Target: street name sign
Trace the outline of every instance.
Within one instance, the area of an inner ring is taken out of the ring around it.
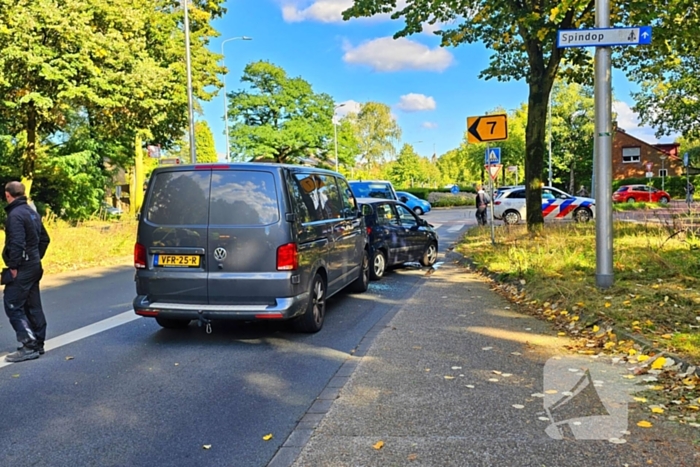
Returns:
[[[467,117],[468,143],[476,143],[505,140],[508,139],[507,122],[507,115],[503,114],[492,115],[471,117]]]
[[[617,46],[640,45],[647,45],[651,43],[652,35],[652,30],[651,26],[643,26],[639,27],[615,28],[600,28],[576,30],[559,30],[557,37],[557,48],[578,47],[600,47]]]
[[[501,148],[488,148],[485,153],[485,165],[494,164],[501,164]]]

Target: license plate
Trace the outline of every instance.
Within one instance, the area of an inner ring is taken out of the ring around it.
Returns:
[[[168,255],[160,254],[154,256],[154,264],[158,267],[200,267],[200,255]]]

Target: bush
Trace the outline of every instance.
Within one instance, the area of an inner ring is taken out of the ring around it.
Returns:
[[[438,193],[434,192],[430,194],[430,200],[432,207],[442,207],[465,206],[475,206],[475,197],[468,194],[461,194],[455,195],[444,193]]]

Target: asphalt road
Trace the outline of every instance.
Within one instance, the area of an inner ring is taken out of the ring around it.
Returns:
[[[340,294],[328,301],[326,322],[321,332],[312,336],[292,333],[282,324],[214,323],[212,335],[193,324],[185,331],[162,330],[152,319],[137,318],[130,310],[134,291],[132,268],[127,266],[46,277],[42,283],[44,304],[49,324],[47,352],[40,360],[0,366],[0,465],[65,466],[216,465],[265,466],[341,365],[376,322],[402,304],[421,286],[426,271],[414,268],[392,271],[363,295]],[[425,217],[438,228],[442,252],[474,221],[472,210],[458,209],[429,212]],[[0,320],[0,358],[16,346],[10,325],[5,318]],[[274,438],[265,442],[262,436],[272,433]]]

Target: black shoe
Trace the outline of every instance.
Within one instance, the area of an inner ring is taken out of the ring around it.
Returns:
[[[44,345],[43,344],[38,347],[38,351],[39,355],[44,355],[45,353]]]
[[[23,346],[16,351],[10,354],[6,355],[5,360],[12,363],[35,359],[39,358],[39,350],[25,346]]]

